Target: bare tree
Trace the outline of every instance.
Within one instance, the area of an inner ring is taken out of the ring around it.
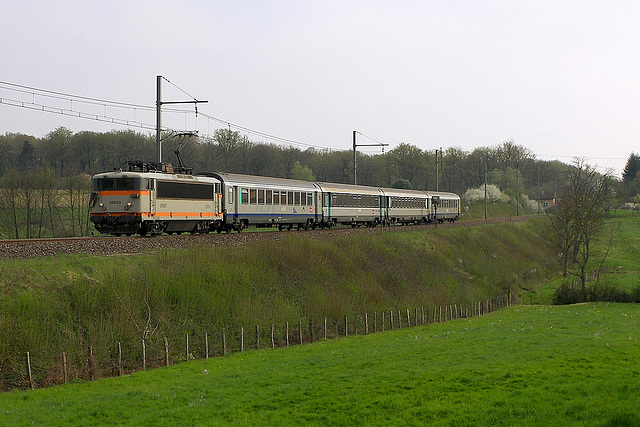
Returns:
[[[593,167],[587,164],[584,159],[575,159],[572,168],[567,172],[568,183],[566,187],[560,204],[556,212],[550,216],[552,226],[556,234],[556,242],[561,251],[565,277],[571,264],[576,266],[576,271],[572,273],[580,280],[583,298],[586,298],[587,266],[593,254],[593,244],[603,237],[604,231],[604,217],[612,192],[610,184],[611,172],[600,173]]]

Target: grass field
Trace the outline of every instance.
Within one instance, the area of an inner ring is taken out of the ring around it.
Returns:
[[[284,349],[253,351],[220,358],[191,362],[117,378],[73,384],[27,392],[0,393],[0,424],[95,425],[449,425],[640,425],[640,363],[639,332],[640,308],[635,305],[598,303],[573,306],[526,306],[514,307],[483,317],[323,342]]]

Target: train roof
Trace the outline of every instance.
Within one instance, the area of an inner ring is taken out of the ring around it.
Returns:
[[[447,192],[440,192],[432,191],[428,190],[426,193],[430,196],[428,197],[439,196],[440,198],[459,199],[461,198],[455,193]]]
[[[324,192],[344,193],[357,194],[378,195],[382,194],[380,190],[376,187],[361,186],[357,185],[343,184],[333,183],[315,182],[316,186]]]
[[[212,176],[218,178],[227,185],[250,185],[260,187],[278,189],[292,189],[304,191],[315,191],[316,189],[313,183],[308,181],[278,178],[238,174],[222,172],[218,172],[214,173],[208,173],[207,176]]]
[[[429,198],[428,194],[424,191],[418,190],[400,189],[390,188],[382,188],[380,189],[384,194],[385,196],[406,197],[410,197]]]
[[[213,177],[194,175],[179,174],[165,173],[157,171],[144,172],[116,170],[117,171],[106,172],[97,174],[92,177],[93,179],[112,178],[151,178],[164,180],[179,181],[202,182],[220,182],[218,178]]]

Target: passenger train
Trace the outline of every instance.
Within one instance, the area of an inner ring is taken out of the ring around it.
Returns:
[[[193,174],[189,168],[174,168],[170,163],[127,162],[127,169],[98,174],[93,177],[90,204],[92,222],[99,233],[117,235],[132,235],[198,233],[240,231],[249,227],[276,227],[281,230],[327,228],[339,225],[368,226],[456,221],[460,215],[460,197],[453,193],[396,189],[254,176],[220,172]]]

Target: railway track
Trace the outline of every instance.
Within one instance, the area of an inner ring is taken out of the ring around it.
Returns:
[[[320,239],[338,235],[351,234],[367,235],[385,232],[400,232],[409,230],[424,229],[465,227],[504,222],[517,222],[527,220],[529,216],[461,221],[451,224],[447,223],[426,225],[365,228],[336,228],[329,230],[319,230],[282,232],[274,231],[234,233],[228,234],[216,234],[184,235],[144,237],[89,237],[42,239],[0,240],[0,259],[14,259],[43,257],[64,254],[109,255],[145,253],[163,249],[179,249],[193,246],[214,247],[222,247],[239,246],[264,240],[272,239],[276,240],[291,233],[303,233],[307,236]]]

